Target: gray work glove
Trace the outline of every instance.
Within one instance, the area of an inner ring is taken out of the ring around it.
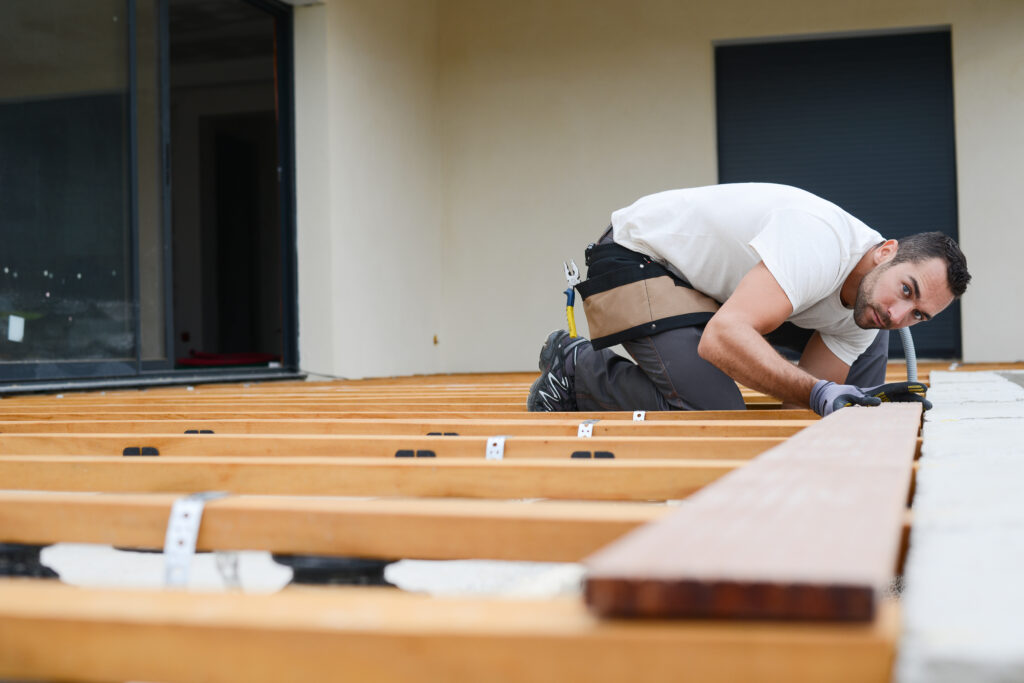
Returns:
[[[933,406],[925,397],[927,386],[918,382],[905,382],[891,383],[865,388],[849,385],[841,385],[825,380],[819,380],[810,393],[810,408],[823,417],[843,407],[854,405],[869,406],[876,406],[884,402],[921,402],[926,411]]]

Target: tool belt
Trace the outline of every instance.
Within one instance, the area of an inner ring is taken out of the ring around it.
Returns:
[[[593,348],[598,349],[672,329],[706,324],[721,304],[692,288],[688,282],[646,256],[611,242],[590,244],[586,249],[587,279],[575,287],[582,297]]]

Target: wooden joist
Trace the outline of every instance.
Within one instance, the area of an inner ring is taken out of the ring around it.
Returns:
[[[171,410],[186,408],[204,407],[214,410],[273,408],[283,408],[301,410],[327,409],[338,410],[375,409],[392,411],[439,410],[451,411],[468,410],[480,413],[505,411],[510,412],[527,412],[525,401],[500,398],[489,400],[454,400],[450,397],[425,397],[419,398],[405,397],[389,398],[353,397],[342,400],[326,400],[296,399],[275,400],[268,398],[257,400],[236,400],[214,397],[203,400],[186,397],[177,397],[171,400],[154,400],[134,401],[126,399],[116,399],[64,402],[68,409],[90,408],[96,410],[128,410],[139,407],[140,402],[148,406],[161,407]],[[748,398],[745,403],[759,406],[778,402]]]
[[[441,683],[453,681],[585,681],[593,683],[701,681],[707,683],[821,683],[882,683],[889,678],[898,631],[898,610],[888,604],[874,623],[866,625],[743,624],[605,621],[588,614],[577,599],[535,601],[435,599],[383,589],[290,589],[278,595],[218,595],[78,589],[46,582],[0,581],[0,677],[75,680],[202,680],[214,683],[336,680]]]
[[[633,423],[631,413],[527,414],[523,375],[503,375],[483,381],[466,378],[185,388],[1,400],[0,405],[0,488],[23,490],[0,492],[0,543],[84,542],[146,548],[162,548],[171,503],[180,495],[203,490],[228,490],[232,495],[206,503],[197,546],[201,550],[252,549],[280,553],[392,558],[578,561],[624,535],[692,507],[637,502],[675,498],[746,470],[747,463],[804,427],[821,424],[810,411],[781,410],[766,397],[744,391],[752,411],[648,413],[643,423]],[[435,599],[388,590],[288,589],[274,596],[203,595],[85,590],[38,582],[0,580],[0,677],[106,680],[352,680],[821,681],[888,681],[898,626],[898,609],[883,602],[870,624],[816,624],[601,619],[577,599],[524,602]],[[846,519],[829,517],[828,502],[814,501],[815,529],[844,532]],[[508,435],[501,462],[485,460],[486,436]],[[699,554],[685,532],[661,544]],[[692,526],[712,536],[723,527],[702,515]],[[773,511],[740,500],[729,503],[771,520]],[[578,450],[613,452],[615,459],[570,458]],[[122,457],[125,448],[158,449],[159,457]],[[599,418],[590,439],[576,438],[578,424]],[[431,451],[435,457],[395,457],[397,451]],[[409,497],[368,500],[339,499],[343,495]],[[528,502],[516,498],[592,499]],[[425,436],[429,432],[456,432],[460,436]],[[656,595],[644,588],[640,604]],[[764,497],[759,483],[749,497]],[[216,434],[182,434],[195,428]]]
[[[888,404],[875,408],[842,409],[690,497],[670,515],[615,542],[587,561],[586,601],[599,613],[611,616],[699,616],[757,618],[872,619],[879,594],[887,586],[896,565],[921,413],[920,404]]]
[[[278,403],[273,401],[240,403],[231,401],[209,402],[195,402],[183,397],[179,400],[163,402],[138,401],[82,403],[78,405],[68,404],[67,408],[61,407],[59,412],[69,414],[76,411],[137,411],[141,405],[162,409],[167,412],[182,411],[194,411],[198,408],[208,409],[215,412],[222,411],[263,409],[276,411],[287,410],[299,411],[324,410],[345,411],[364,410],[389,411],[451,412],[466,411],[482,414],[497,412],[519,412],[527,414],[525,403],[511,402],[482,404],[474,403],[455,403],[447,401],[356,401],[341,403],[315,401]],[[24,406],[1,406],[7,410],[14,408],[20,411]]]
[[[15,433],[0,435],[0,455],[121,455],[128,449],[129,454],[157,453],[161,456],[267,456],[402,457],[407,456],[485,458],[488,438],[476,436],[408,436],[237,434],[101,434]],[[615,458],[698,458],[721,459],[750,458],[784,441],[783,437],[595,437],[591,438],[512,436],[505,441],[503,458],[571,458],[578,453],[609,454]]]
[[[173,405],[183,403],[214,406],[225,404],[232,405],[279,405],[341,407],[357,404],[463,404],[477,408],[490,405],[509,405],[526,412],[524,396],[527,387],[503,392],[478,393],[452,392],[431,393],[419,392],[384,393],[367,391],[325,394],[300,393],[292,395],[268,395],[259,393],[234,395],[219,393],[194,392],[188,395],[180,394],[161,396],[144,393],[132,396],[119,393],[115,395],[71,394],[59,399],[61,405],[68,406],[83,405],[119,407],[143,402],[153,405]],[[760,393],[742,392],[747,403],[769,403],[778,401]]]
[[[0,422],[0,433],[156,433],[181,434],[204,429],[225,434],[359,434],[491,436],[495,435],[576,436],[582,419],[431,419],[314,419],[304,418],[282,419],[216,419],[196,418],[191,420],[171,419],[114,419],[6,420]],[[594,436],[755,436],[788,437],[814,422],[810,420],[739,420],[641,421],[604,419],[590,425]]]
[[[424,410],[402,411],[384,408],[363,410],[304,409],[275,406],[256,408],[234,406],[222,409],[208,409],[193,407],[172,410],[149,406],[143,402],[126,409],[99,410],[89,406],[74,406],[57,410],[54,406],[30,405],[7,405],[0,400],[0,425],[7,421],[126,420],[138,421],[169,420],[286,420],[307,419],[330,420],[348,419],[365,420],[395,419],[442,420],[566,420],[578,422],[589,419],[608,421],[631,421],[634,413],[617,411],[612,412],[533,413],[522,411],[477,413],[470,409],[450,410]],[[771,420],[792,421],[815,421],[819,418],[809,410],[778,410],[755,411],[692,411],[648,412],[644,423],[704,421],[747,421],[754,419],[760,422]]]
[[[482,501],[450,499],[353,499],[269,496],[234,496],[207,502],[196,546],[200,550],[265,550],[277,553],[351,556],[386,559],[490,559],[575,562],[636,527],[663,515],[669,508],[663,505],[636,503]],[[112,494],[20,492],[0,491],[0,543],[51,544],[61,542],[109,544],[121,547],[162,548],[174,494]]]
[[[237,496],[208,502],[196,547],[201,550],[265,550],[278,553],[354,556],[383,559],[489,559],[576,562],[633,529],[671,514],[673,507],[641,503],[531,502],[412,499],[345,500],[267,496]],[[17,492],[0,492],[0,543],[43,545],[65,542],[108,544],[120,547],[162,548],[171,503],[179,496],[163,494],[105,494]],[[898,544],[906,542],[910,515],[901,515]]]
[[[513,459],[501,462],[460,458],[438,459],[408,458],[399,459],[311,457],[181,457],[40,456],[0,456],[0,488],[28,490],[118,492],[163,492],[186,493],[216,489],[237,494],[277,495],[451,497],[509,499],[536,498],[594,500],[665,500],[682,498],[746,462],[742,460],[580,460]]]

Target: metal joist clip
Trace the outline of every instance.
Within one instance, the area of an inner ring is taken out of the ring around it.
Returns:
[[[589,419],[580,423],[578,427],[577,438],[588,438],[592,437],[594,424],[600,421],[599,419]]]
[[[488,438],[486,447],[485,456],[486,460],[503,460],[505,447],[506,436],[495,436]]]
[[[228,493],[211,491],[197,493],[177,499],[172,506],[168,522],[164,548],[165,585],[169,587],[185,587],[188,583],[191,560],[194,555],[204,507],[207,501],[225,497]]]

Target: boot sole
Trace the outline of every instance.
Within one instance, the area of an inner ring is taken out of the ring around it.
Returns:
[[[549,334],[540,352],[538,366],[540,373],[546,373],[551,370],[560,348],[557,341],[563,336],[568,337],[567,333],[561,330],[556,330]]]

